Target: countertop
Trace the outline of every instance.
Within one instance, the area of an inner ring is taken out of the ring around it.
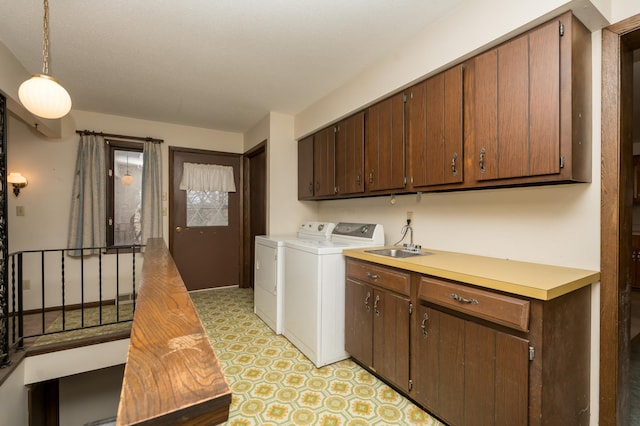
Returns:
[[[445,279],[453,280],[513,294],[543,300],[550,300],[596,282],[600,281],[600,272],[596,271],[548,265],[451,252],[428,249],[421,250],[432,255],[417,256],[409,258],[396,258],[368,253],[368,250],[377,249],[383,247],[370,247],[365,249],[351,249],[343,251],[344,256],[380,264]],[[386,248],[400,248],[388,246]]]

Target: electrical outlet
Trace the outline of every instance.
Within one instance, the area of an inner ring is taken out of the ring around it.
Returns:
[[[24,206],[16,206],[16,216],[25,216],[25,210]]]
[[[407,221],[411,221],[412,224],[413,222],[413,212],[411,211],[407,211],[406,216]]]
[[[23,280],[22,283],[23,290],[30,290],[31,286],[30,284],[30,280]]]

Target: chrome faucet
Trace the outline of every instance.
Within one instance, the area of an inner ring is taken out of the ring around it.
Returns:
[[[403,244],[403,251],[406,251],[415,253],[419,253],[421,250],[421,245],[414,245],[413,240],[413,229],[411,225],[411,219],[407,219],[407,223],[403,227],[401,232],[402,236],[400,240],[393,245],[398,245],[403,242],[406,236],[409,231],[410,237],[410,241],[408,244],[406,243]]]

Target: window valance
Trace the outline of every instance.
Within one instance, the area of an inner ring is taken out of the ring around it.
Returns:
[[[236,192],[233,173],[233,168],[229,166],[189,163],[183,163],[183,174],[179,189],[184,190],[215,191],[232,192]]]

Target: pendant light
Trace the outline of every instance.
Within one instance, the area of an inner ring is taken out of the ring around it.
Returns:
[[[57,80],[49,75],[49,11],[48,0],[44,0],[43,37],[43,70],[42,74],[35,74],[21,84],[18,91],[18,95],[21,102],[28,111],[37,116],[48,119],[55,119],[60,118],[67,114],[70,110],[72,105],[70,95],[60,84]]]
[[[132,184],[134,179],[133,178],[129,173],[128,166],[128,154],[126,157],[126,172],[124,176],[122,176],[121,181],[124,185],[128,185],[127,186]]]

